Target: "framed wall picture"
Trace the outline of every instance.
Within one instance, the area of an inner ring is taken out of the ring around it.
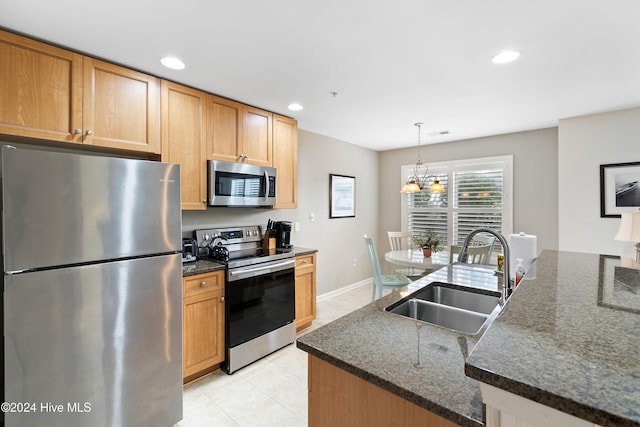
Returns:
[[[638,211],[640,208],[640,162],[631,162],[629,163],[605,164],[600,166],[601,217],[620,217],[622,212]]]
[[[336,218],[355,217],[355,177],[334,174],[330,174],[330,218]]]

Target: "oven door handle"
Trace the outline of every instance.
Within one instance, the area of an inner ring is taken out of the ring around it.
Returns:
[[[238,269],[228,271],[231,277],[238,275],[249,273],[260,272],[258,271],[274,272],[273,268],[283,267],[278,270],[286,269],[284,267],[291,267],[295,266],[295,260],[287,260],[287,261],[275,264],[271,264],[254,268]]]

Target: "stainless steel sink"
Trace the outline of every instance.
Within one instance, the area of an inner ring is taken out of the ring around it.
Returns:
[[[490,314],[495,308],[499,301],[500,295],[499,293],[489,295],[450,287],[448,287],[435,283],[422,289],[414,294],[414,298],[454,307],[485,314]]]
[[[437,283],[433,283],[417,291],[384,309],[388,312],[469,334],[477,334],[493,313],[497,311],[500,296],[499,292],[481,293],[476,290],[466,290]]]

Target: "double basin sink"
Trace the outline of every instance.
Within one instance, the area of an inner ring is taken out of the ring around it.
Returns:
[[[385,308],[385,311],[468,334],[477,334],[491,317],[500,310],[500,293],[472,288],[463,288],[441,282],[433,282],[399,301]]]

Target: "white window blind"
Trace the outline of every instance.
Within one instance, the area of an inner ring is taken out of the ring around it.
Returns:
[[[511,233],[512,227],[512,155],[499,157],[429,164],[429,174],[435,177],[430,177],[426,189],[419,193],[410,193],[402,197],[403,228],[417,233],[432,230],[440,236],[442,246],[460,245],[471,231],[478,228],[489,228],[507,235]],[[428,193],[427,189],[436,177],[445,189],[445,193]],[[402,166],[402,184],[414,173],[413,165]],[[502,249],[496,245],[493,252],[493,258]]]

